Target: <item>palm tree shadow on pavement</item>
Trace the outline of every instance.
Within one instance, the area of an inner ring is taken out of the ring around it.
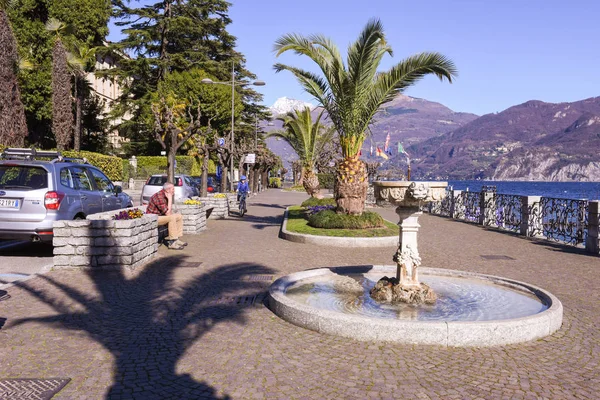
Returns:
[[[58,314],[53,316],[24,318],[13,322],[12,326],[34,322],[61,326],[66,329],[86,332],[94,340],[104,346],[115,358],[113,383],[105,398],[152,399],[178,398],[213,399],[230,397],[217,397],[214,388],[203,382],[196,381],[188,374],[177,374],[176,369],[178,361],[193,344],[220,322],[233,321],[239,324],[245,324],[245,308],[234,302],[218,300],[225,298],[230,299],[240,295],[261,297],[265,290],[249,284],[244,278],[254,274],[273,274],[272,270],[257,264],[231,264],[221,266],[186,282],[176,281],[173,276],[176,269],[185,265],[182,256],[164,257],[149,264],[137,275],[129,279],[121,271],[87,271],[97,291],[91,294],[74,288],[47,276],[39,276],[60,291],[60,296],[51,295],[45,292],[32,289],[24,282],[19,285],[41,301],[51,306]],[[77,303],[84,309],[75,311],[67,305],[64,296]]]

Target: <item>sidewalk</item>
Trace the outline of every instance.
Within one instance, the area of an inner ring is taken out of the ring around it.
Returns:
[[[343,265],[390,264],[395,248],[332,248],[284,241],[277,238],[284,209],[305,199],[307,195],[272,189],[250,198],[248,214],[241,219],[209,220],[206,233],[184,237],[190,244],[181,252],[160,247],[160,259],[132,273],[61,271],[51,272],[7,289],[11,297],[0,302],[0,318],[7,318],[0,330],[1,378],[71,378],[54,399],[194,399],[198,398],[267,399],[484,399],[497,398],[524,399],[597,399],[600,388],[600,273],[600,258],[563,248],[429,215],[421,216],[420,250],[424,266],[472,271],[503,276],[546,288],[561,300],[565,310],[563,327],[557,333],[536,342],[492,348],[451,348],[360,342],[316,333],[291,325],[275,316],[261,304],[269,284],[279,276],[310,268]],[[397,218],[393,210],[381,211],[391,221]]]

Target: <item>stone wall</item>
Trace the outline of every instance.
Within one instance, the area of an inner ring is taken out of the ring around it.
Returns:
[[[53,241],[54,249],[53,265],[57,269],[73,268],[82,269],[94,268],[107,269],[135,268],[150,261],[157,255],[158,245],[157,217],[153,215],[145,215],[141,218],[128,220],[112,220],[115,211],[105,213],[91,214],[86,220],[64,221],[57,221],[53,223],[54,235]]]
[[[206,209],[207,207],[205,203],[201,205],[195,205],[175,204],[176,212],[181,213],[183,218],[183,230],[184,234],[196,234],[201,232],[207,229],[206,224]]]

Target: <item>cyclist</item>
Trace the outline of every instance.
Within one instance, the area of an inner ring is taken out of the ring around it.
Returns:
[[[246,177],[247,176],[243,175],[240,178],[240,182],[238,182],[237,189],[237,199],[240,204],[243,199],[244,206],[245,206],[246,202],[246,197],[249,191],[248,183],[247,182]],[[243,208],[245,213],[247,211],[246,207]]]

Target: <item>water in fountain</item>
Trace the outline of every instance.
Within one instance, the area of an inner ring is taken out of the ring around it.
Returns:
[[[539,313],[548,307],[530,293],[501,286],[483,280],[456,277],[426,276],[422,279],[436,292],[438,298],[435,305],[393,304],[384,304],[374,301],[368,293],[381,276],[380,273],[366,273],[364,274],[336,275],[321,276],[316,279],[299,280],[287,288],[286,295],[295,301],[315,308],[338,312],[378,318],[429,321],[484,321],[517,318]]]

